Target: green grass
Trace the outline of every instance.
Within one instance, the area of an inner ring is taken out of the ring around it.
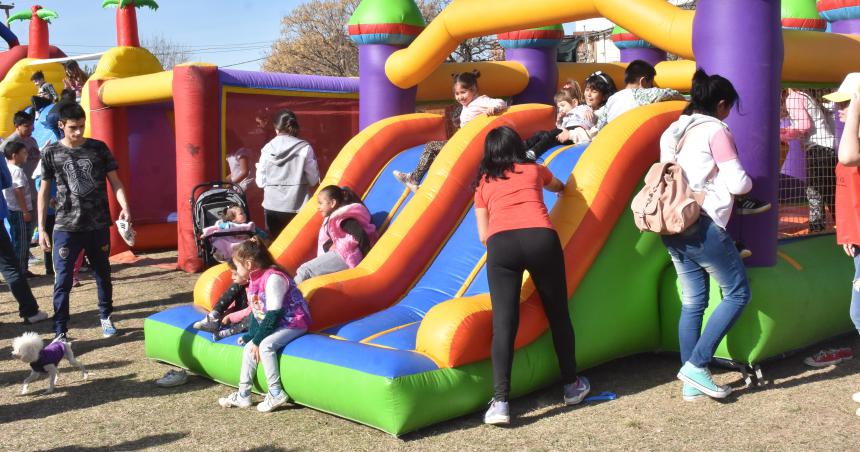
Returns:
[[[297,405],[265,415],[252,410],[221,409],[216,401],[232,389],[195,376],[186,385],[170,389],[157,388],[154,383],[169,367],[144,359],[142,327],[146,316],[189,301],[196,276],[165,270],[144,264],[170,261],[176,255],[163,252],[135,266],[114,266],[116,319],[122,335],[104,340],[98,327],[95,286],[90,275],[84,275],[83,287],[73,289],[70,331],[76,353],[92,372],[85,382],[65,362],[61,365],[57,393],[46,396],[39,394],[46,387],[43,379],[30,386],[34,393],[23,397],[17,393],[29,367],[10,358],[11,338],[31,328],[49,338],[50,324],[26,327],[18,322],[16,305],[5,288],[0,307],[0,439],[7,450],[91,449],[130,450],[403,450],[853,450],[860,441],[860,430],[851,393],[860,390],[860,358],[829,368],[810,370],[801,363],[802,354],[764,365],[766,377],[774,381],[773,386],[758,390],[744,389],[739,373],[715,369],[715,379],[738,389],[725,401],[682,402],[680,383],[673,377],[678,368],[677,355],[641,355],[609,363],[586,372],[596,392],[611,391],[619,395],[617,400],[567,408],[562,406],[560,388],[554,387],[512,400],[513,425],[509,428],[495,428],[482,425],[482,413],[475,413],[397,438],[365,426]],[[50,280],[32,280],[39,304],[50,311]],[[826,346],[860,346],[860,340],[854,337],[833,340]]]

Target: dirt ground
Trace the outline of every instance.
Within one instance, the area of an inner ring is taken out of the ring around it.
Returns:
[[[95,283],[85,273],[82,286],[73,290],[70,332],[76,354],[90,369],[90,379],[85,381],[64,361],[56,393],[42,396],[45,380],[34,383],[30,395],[19,395],[20,386],[30,367],[11,358],[11,338],[31,329],[50,339],[50,322],[28,327],[20,324],[16,306],[5,286],[0,295],[0,442],[6,450],[135,450],[150,449],[171,450],[392,450],[396,449],[517,450],[856,450],[860,447],[860,420],[850,394],[860,390],[860,358],[816,371],[803,366],[801,354],[763,366],[773,384],[763,389],[745,389],[738,372],[719,371],[718,380],[733,384],[737,390],[727,401],[682,402],[680,395],[681,384],[674,378],[678,365],[676,355],[642,355],[621,359],[586,372],[596,392],[611,391],[619,395],[617,400],[564,408],[559,387],[549,388],[512,401],[513,426],[507,429],[484,426],[479,412],[397,438],[377,430],[297,405],[267,415],[245,410],[222,410],[216,400],[230,392],[230,388],[193,376],[186,385],[170,389],[157,388],[154,383],[169,367],[144,358],[142,321],[151,314],[192,300],[191,293],[196,277],[156,266],[173,262],[176,253],[148,254],[135,265],[114,265],[116,322],[121,335],[102,339],[97,318]],[[41,307],[50,313],[51,280],[40,278],[31,280]],[[823,345],[860,347],[860,340],[854,337],[833,340]]]

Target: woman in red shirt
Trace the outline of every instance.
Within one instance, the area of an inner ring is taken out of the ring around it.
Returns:
[[[521,287],[524,270],[529,271],[542,301],[550,326],[564,386],[564,402],[569,405],[580,403],[591,389],[587,378],[577,376],[576,371],[574,331],[569,316],[563,251],[558,236],[551,223],[543,199],[543,189],[559,193],[563,191],[565,185],[552,175],[547,168],[527,159],[525,147],[518,133],[508,127],[500,127],[489,132],[486,138],[484,155],[480,165],[475,196],[475,207],[479,237],[487,248],[487,274],[492,305],[493,321],[492,359],[495,392],[490,407],[485,415],[485,424],[507,424],[510,420],[508,400],[515,337],[518,328]]]

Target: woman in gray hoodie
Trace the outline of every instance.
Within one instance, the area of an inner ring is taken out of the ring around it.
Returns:
[[[261,151],[260,159],[256,165],[256,183],[264,192],[262,205],[265,213],[265,224],[272,238],[276,238],[310,197],[311,189],[319,183],[320,179],[319,171],[312,147],[307,142],[296,137],[299,132],[299,125],[295,115],[291,110],[283,109],[275,116],[275,129],[278,135],[265,145]]]

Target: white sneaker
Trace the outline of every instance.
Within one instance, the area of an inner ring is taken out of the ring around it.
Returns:
[[[43,311],[37,311],[37,313],[32,316],[28,317],[25,318],[25,323],[28,324],[32,324],[40,322],[45,320],[49,318],[49,315]]]
[[[117,229],[122,239],[130,246],[134,246],[135,242],[135,236],[136,234],[132,227],[130,223],[124,220],[117,220],[116,223]]]
[[[505,401],[498,401],[494,399],[490,403],[490,407],[486,412],[484,418],[484,423],[491,425],[506,425],[510,423],[509,403]]]
[[[161,378],[156,381],[156,385],[160,387],[173,387],[181,385],[187,383],[187,372],[183,369],[177,370],[171,369]]]
[[[285,404],[289,399],[285,391],[282,390],[277,396],[272,396],[271,393],[267,393],[264,399],[261,403],[257,405],[257,410],[260,412],[269,412]]]
[[[251,401],[250,397],[242,397],[238,391],[232,393],[226,397],[219,398],[218,402],[221,407],[226,408],[234,407],[243,408],[247,408],[251,406]]]
[[[103,337],[112,337],[117,335],[117,329],[112,321],[109,317],[105,319],[100,319],[101,326],[103,331]]]
[[[218,331],[220,324],[218,319],[214,318],[211,314],[208,314],[202,319],[194,323],[192,326],[195,329],[208,332],[214,332]]]
[[[859,392],[852,394],[852,400],[858,403],[860,403],[860,392]]]

